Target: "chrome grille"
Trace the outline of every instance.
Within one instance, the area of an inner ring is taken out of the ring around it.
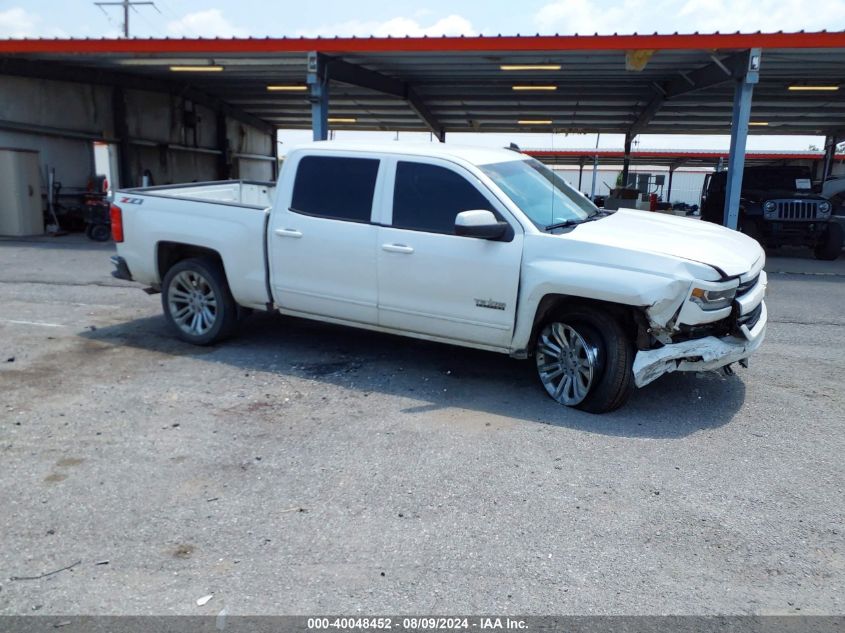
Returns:
[[[756,284],[759,279],[759,272],[757,275],[745,282],[740,283],[740,284],[737,288],[736,296],[739,297],[743,295],[753,288]]]
[[[794,200],[776,200],[777,207],[776,211],[777,219],[789,221],[813,220],[817,218],[818,205],[818,201]]]
[[[762,315],[763,303],[761,302],[756,308],[749,313],[741,316],[737,318],[737,325],[744,325],[751,329],[756,325]]]

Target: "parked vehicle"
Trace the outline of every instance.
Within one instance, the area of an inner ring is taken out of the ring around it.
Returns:
[[[822,195],[830,201],[833,206],[833,215],[845,215],[845,177],[840,177],[829,178],[822,184]]]
[[[841,225],[832,220],[832,204],[823,196],[812,191],[811,174],[809,167],[793,166],[755,166],[744,169],[739,212],[739,227],[741,231],[768,247],[774,248],[785,245],[795,245],[811,247],[817,259],[830,260],[838,258],[842,250],[844,237]],[[702,196],[702,219],[716,224],[723,224],[727,172],[715,172],[706,176]]]
[[[641,387],[668,372],[710,370],[745,362],[763,341],[766,327],[764,252],[753,239],[725,228],[685,218],[632,210],[601,211],[542,163],[514,151],[424,144],[361,145],[322,141],[296,149],[287,155],[278,183],[226,182],[117,191],[112,209],[112,226],[117,248],[115,277],[135,280],[161,292],[164,315],[179,338],[203,346],[233,334],[241,308],[270,311],[534,359],[540,383],[557,402],[592,412],[607,412],[624,404],[635,385]]]

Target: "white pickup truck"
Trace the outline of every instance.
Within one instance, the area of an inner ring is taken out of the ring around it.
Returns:
[[[112,209],[112,227],[117,246],[114,276],[140,282],[161,293],[164,315],[180,338],[204,346],[229,336],[247,309],[264,310],[534,359],[541,384],[556,402],[592,412],[606,412],[622,406],[635,386],[642,387],[667,372],[711,370],[746,361],[763,340],[766,326],[764,252],[756,241],[740,233],[698,220],[632,210],[602,211],[543,164],[515,151],[436,144],[348,144],[331,141],[310,144],[289,152],[277,183],[225,182],[117,191]]]

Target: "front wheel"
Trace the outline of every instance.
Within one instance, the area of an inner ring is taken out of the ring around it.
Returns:
[[[841,254],[845,238],[842,227],[836,220],[832,220],[827,224],[827,228],[814,250],[814,254],[817,259],[829,261],[836,260]]]
[[[209,258],[191,258],[179,262],[169,269],[164,278],[161,297],[165,318],[181,339],[196,345],[208,345],[224,339],[231,334],[237,322],[237,306],[230,293],[223,269],[217,262]]]
[[[535,348],[535,359],[538,376],[547,393],[558,403],[593,413],[602,413],[612,411],[622,406],[632,393],[634,384],[632,369],[634,352],[632,343],[617,320],[604,312],[590,307],[579,307],[565,310],[555,314],[541,327]]]

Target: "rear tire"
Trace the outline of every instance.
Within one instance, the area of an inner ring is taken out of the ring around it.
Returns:
[[[166,320],[182,340],[197,345],[207,345],[221,341],[231,335],[237,322],[237,306],[231,294],[221,265],[211,258],[202,257],[182,260],[170,268],[164,277],[161,296],[163,309]]]
[[[627,401],[633,390],[634,384],[632,368],[634,355],[632,342],[617,319],[598,309],[585,306],[565,309],[555,313],[540,327],[535,347],[535,359],[539,379],[549,396],[561,404],[593,413],[605,413],[619,408]]]
[[[86,233],[91,240],[99,242],[108,242],[111,238],[111,229],[109,225],[103,224],[92,224],[86,229]]]
[[[815,257],[820,260],[831,261],[835,260],[841,255],[845,237],[842,226],[836,220],[832,220],[827,223],[827,228],[814,250]]]

